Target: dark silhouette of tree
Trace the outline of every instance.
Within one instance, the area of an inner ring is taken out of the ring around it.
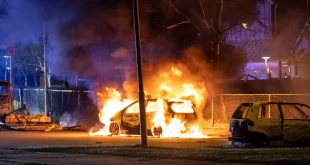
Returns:
[[[258,15],[256,8],[258,3],[266,2],[263,0],[201,0],[184,1],[174,0],[148,1],[141,1],[142,8],[140,12],[142,22],[148,21],[149,28],[147,32],[152,32],[147,36],[142,29],[142,33],[143,41],[147,41],[148,38],[154,39],[164,31],[167,33],[173,33],[171,37],[171,41],[179,44],[180,47],[187,47],[193,45],[197,46],[198,44],[204,51],[206,56],[206,60],[215,67],[216,67],[228,76],[235,75],[246,62],[246,56],[243,51],[225,43],[227,32],[238,26],[243,27],[243,23],[246,23],[248,27],[255,21],[268,29],[260,19],[257,19]],[[227,61],[227,60],[235,59],[231,61]],[[235,73],[231,71],[235,69]]]
[[[13,58],[13,69],[16,70],[22,74],[24,78],[24,87],[28,87],[28,82],[29,82],[28,78],[30,75],[33,79],[34,85],[36,88],[38,85],[38,74],[42,73],[44,69],[43,56],[43,47],[42,45],[37,43],[30,42],[27,44],[22,44],[17,46],[16,54]]]

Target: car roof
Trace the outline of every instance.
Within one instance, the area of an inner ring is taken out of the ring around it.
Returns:
[[[169,102],[182,102],[189,101],[191,100],[180,99],[161,99],[163,100]],[[162,98],[152,98],[150,99],[145,99],[145,101],[158,101],[156,100],[160,99]],[[138,102],[138,100],[134,101],[137,102]]]
[[[305,105],[310,107],[308,104],[300,102],[285,102],[281,101],[277,102],[263,101],[260,101],[256,102],[245,102],[240,104],[240,105],[249,104],[253,104],[253,106],[257,106],[263,104],[300,104]]]
[[[168,102],[169,103],[178,103],[187,101],[191,101],[190,100],[178,99],[170,99],[172,100],[165,99],[161,99]],[[126,106],[121,110],[123,110],[132,105],[138,102],[140,100],[135,100],[137,101],[134,101]],[[146,103],[148,101],[156,101],[160,98],[153,98],[149,99],[145,99]]]

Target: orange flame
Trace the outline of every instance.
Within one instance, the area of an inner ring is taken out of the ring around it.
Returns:
[[[126,99],[122,100],[121,95],[115,88],[105,88],[105,89],[104,93],[107,94],[107,99],[102,109],[100,110],[99,114],[99,118],[102,123],[105,124],[103,128],[100,130],[96,132],[94,132],[90,131],[90,135],[108,135],[110,134],[109,130],[109,126],[111,122],[110,119],[119,111],[127,105],[129,105],[132,101],[128,99]],[[103,95],[100,93],[98,93],[98,95]]]
[[[181,104],[172,104],[171,107],[175,113],[192,113],[199,108],[203,106],[204,100],[206,100],[206,89],[203,82],[196,81],[197,79],[190,77],[193,75],[183,73],[180,68],[173,66],[168,69],[169,70],[165,70],[160,74],[156,74],[159,76],[151,83],[154,85],[149,87],[150,91],[144,93],[149,93],[157,96],[157,109],[153,117],[152,122],[152,129],[160,127],[162,131],[160,137],[174,137],[197,138],[204,138],[208,137],[200,132],[198,123],[189,123],[181,118],[177,117],[167,116],[167,107],[165,107],[163,99],[168,99],[168,101],[178,101],[183,103]],[[116,113],[127,105],[132,102],[129,100],[121,100],[121,94],[113,88],[106,88],[105,93],[108,93],[108,98],[99,114],[100,121],[105,124],[104,128],[99,131],[94,133],[90,131],[90,135],[108,135],[110,134],[109,130],[110,120]]]

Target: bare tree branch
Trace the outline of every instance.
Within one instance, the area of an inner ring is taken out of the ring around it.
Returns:
[[[153,41],[156,37],[160,35],[167,27],[163,27],[163,29],[162,27],[160,31],[159,31],[154,35],[152,35],[154,36],[149,39],[141,42],[141,44],[146,44]]]
[[[36,64],[28,64],[28,66],[36,66],[41,68],[41,66]]]
[[[206,24],[207,27],[213,31],[217,33],[215,29],[211,26],[210,25],[208,22],[208,19],[206,14],[201,0],[199,0],[200,5],[204,18],[203,23]]]
[[[203,23],[206,24],[207,27],[216,33],[219,33],[211,26],[210,25],[206,20],[203,20]]]
[[[207,22],[207,19],[203,5],[201,0],[199,0],[200,5],[203,15]]]
[[[43,68],[43,65],[44,61],[37,56],[36,57],[37,59],[41,68]]]
[[[176,27],[182,24],[191,24],[191,21],[189,20],[185,20],[183,21],[182,21],[178,23],[171,25],[165,28],[170,29],[171,29]]]
[[[169,3],[172,8],[177,12],[182,15],[188,20],[190,20],[185,14],[180,11],[173,5],[172,0],[169,0]]]
[[[191,22],[191,21],[188,16],[187,16],[179,10],[173,5],[172,0],[169,0],[169,5],[177,12],[186,18],[186,20],[190,22],[197,30],[201,32],[200,28]],[[184,24],[183,22],[182,24]]]
[[[219,34],[219,35],[223,35],[224,34],[230,30],[236,27],[237,26],[241,26],[241,25],[237,23],[233,25],[232,25],[227,28],[222,30]]]
[[[220,11],[219,12],[218,23],[219,29],[221,27],[222,23],[222,16],[223,12],[224,2],[225,1],[221,0]]]

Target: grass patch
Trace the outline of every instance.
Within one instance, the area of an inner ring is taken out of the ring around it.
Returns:
[[[130,157],[139,157],[157,159],[165,158],[170,159],[176,159],[199,160],[220,162],[241,163],[253,163],[288,164],[310,164],[310,148],[263,148],[253,149],[231,148],[187,148],[172,148],[152,147],[144,148],[137,146],[97,146],[95,147],[49,147],[31,148],[23,149],[29,151],[52,152],[60,152],[78,154],[103,155],[123,156]]]

